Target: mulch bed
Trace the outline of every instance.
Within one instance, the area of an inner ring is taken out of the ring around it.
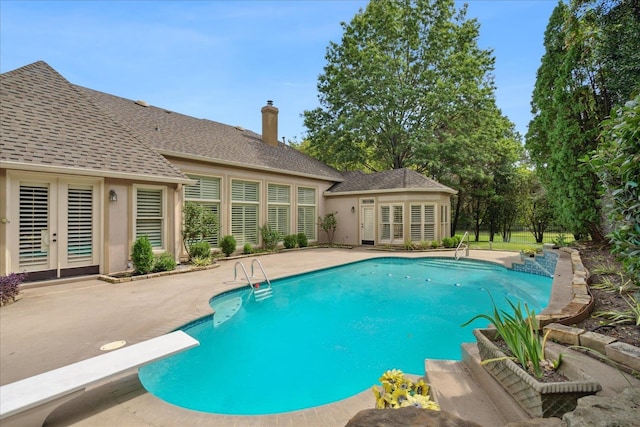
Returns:
[[[609,246],[596,245],[590,242],[585,243],[581,242],[573,247],[579,251],[584,265],[591,274],[589,282],[590,288],[595,301],[594,313],[601,311],[625,311],[629,309],[629,305],[623,296],[625,293],[597,289],[598,284],[609,282],[617,286],[621,285],[629,280],[630,276],[625,276],[623,267],[611,253]],[[640,348],[640,327],[632,324],[613,324],[608,319],[593,316],[580,323],[575,325],[575,327],[615,338],[620,341]],[[635,286],[635,292],[640,291],[640,287]]]

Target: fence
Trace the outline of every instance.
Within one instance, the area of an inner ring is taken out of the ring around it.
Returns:
[[[493,241],[494,242],[527,243],[536,243],[534,235],[529,231],[525,225],[521,224],[512,225],[510,239],[504,240],[501,233],[494,234]],[[565,244],[574,240],[573,235],[562,227],[558,225],[551,225],[545,229],[543,236],[543,243],[554,243],[559,239],[563,237]],[[481,227],[479,237],[479,241],[488,242],[490,237],[488,228]],[[472,242],[476,238],[472,227],[468,230],[462,229],[455,230],[457,235],[463,235],[465,230],[469,232],[469,237]]]

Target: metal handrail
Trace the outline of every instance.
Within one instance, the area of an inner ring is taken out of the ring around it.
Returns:
[[[271,283],[266,273],[260,260],[256,258],[255,257],[252,261],[251,266],[251,277],[255,278],[254,269],[254,264],[258,265],[263,275],[269,286],[270,287],[271,287]]]
[[[237,267],[239,264],[244,274],[247,281],[253,290],[254,288],[254,287],[246,270],[242,262],[238,261],[237,261],[234,266],[234,281],[237,281]]]
[[[469,257],[469,236],[468,231],[466,231],[463,236],[460,242],[456,248],[454,256],[455,256],[455,259],[459,259],[458,251],[460,250],[463,245],[464,245],[465,249],[465,256]],[[467,242],[465,245],[464,242],[465,236],[467,240]]]

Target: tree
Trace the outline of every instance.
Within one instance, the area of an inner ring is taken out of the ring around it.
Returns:
[[[640,69],[637,65],[640,51],[640,13],[636,2],[632,0],[574,0],[568,5],[560,1],[551,16],[545,35],[545,52],[538,73],[532,100],[533,117],[526,138],[526,145],[542,182],[562,224],[572,230],[577,238],[588,235],[597,242],[604,239],[600,199],[601,189],[596,174],[578,160],[597,148],[601,122],[608,116],[611,108],[631,96],[630,91],[640,90]]]
[[[526,183],[526,201],[524,207],[524,216],[526,227],[533,235],[537,243],[543,243],[544,234],[549,225],[554,221],[554,210],[549,200],[545,189],[538,180],[536,174],[529,174]]]
[[[193,245],[215,235],[218,231],[218,218],[212,211],[200,204],[189,201],[184,203],[183,212],[183,219],[182,232],[183,244],[190,260],[192,257],[192,249]]]
[[[337,217],[336,219],[337,212],[326,213],[323,217],[318,217],[318,225],[323,231],[327,233],[327,236],[329,245],[332,245],[335,232],[337,228]]]
[[[560,1],[553,12],[545,33],[545,52],[539,69],[533,94],[532,109],[534,115],[527,137],[526,143],[546,191],[558,214],[559,220],[579,237],[588,234],[595,240],[601,240],[600,218],[597,181],[595,175],[580,165],[577,159],[595,148],[594,134],[601,116],[591,101],[593,94],[584,79],[594,78],[591,68],[582,66],[580,44],[577,40],[578,29],[566,26],[570,16],[569,7]]]
[[[304,123],[308,130],[306,149],[309,154],[340,169],[356,169],[375,170],[408,167],[434,175],[440,162],[431,160],[444,139],[458,138],[475,125],[476,119],[484,110],[493,108],[494,85],[491,73],[494,61],[490,51],[478,49],[479,24],[474,20],[466,20],[466,7],[457,12],[453,0],[373,0],[347,24],[342,23],[344,31],[341,44],[331,42],[326,53],[327,64],[318,81],[320,107],[303,113]]]
[[[605,123],[602,134],[603,141],[591,158],[587,158],[602,182],[609,202],[605,207],[614,226],[610,237],[614,246],[613,253],[618,254],[626,270],[635,277],[636,282],[640,283],[640,127],[640,95],[615,112]]]

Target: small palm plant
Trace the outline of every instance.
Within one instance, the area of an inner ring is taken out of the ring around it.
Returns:
[[[484,360],[482,364],[492,363],[506,358],[516,360],[527,370],[537,378],[542,378],[545,370],[549,371],[557,369],[562,359],[562,354],[554,361],[545,359],[545,346],[548,332],[542,338],[535,326],[536,315],[534,310],[530,310],[525,302],[523,309],[520,303],[515,304],[507,299],[513,313],[503,310],[499,310],[492,299],[493,305],[492,314],[478,314],[461,326],[466,326],[478,319],[486,319],[494,326],[498,335],[505,342],[512,356]]]

